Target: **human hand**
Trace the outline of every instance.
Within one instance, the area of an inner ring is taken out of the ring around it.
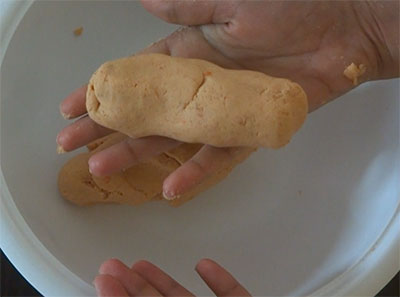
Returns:
[[[190,26],[177,31],[171,35],[145,49],[141,53],[155,52],[178,56],[205,59],[227,68],[248,69],[259,71],[275,76],[288,78],[300,84],[305,90],[308,96],[310,112],[353,88],[352,82],[343,75],[344,68],[352,63],[366,65],[366,71],[359,81],[398,76],[398,32],[387,28],[396,28],[396,11],[398,11],[398,2],[339,2],[309,1],[305,2],[267,1],[152,1],[143,1],[144,7],[157,16],[169,22]],[[89,161],[89,168],[94,175],[105,176],[128,167],[178,145],[179,142],[161,137],[156,136],[139,139],[130,139],[107,149],[91,157]],[[205,144],[202,149],[189,161],[176,170],[164,181],[163,190],[165,197],[170,198],[183,194],[199,183],[210,174],[230,162],[238,148],[216,148]],[[75,149],[112,131],[98,125],[89,118],[85,117],[65,128],[59,133],[57,142],[67,151]],[[84,86],[67,97],[61,105],[61,112],[71,118],[86,114]]]
[[[164,272],[159,268],[147,261],[141,261],[137,262],[130,268],[120,261],[115,259],[104,261],[99,270],[99,275],[95,278],[94,283],[97,293],[99,297],[114,296],[177,296],[184,297],[194,296],[193,294]],[[229,272],[213,261],[208,259],[202,259],[196,266],[196,271],[211,290],[218,296],[251,296],[249,292],[238,283]]]

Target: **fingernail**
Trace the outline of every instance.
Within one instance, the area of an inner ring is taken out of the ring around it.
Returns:
[[[60,113],[64,119],[68,119],[67,120],[71,118],[71,116],[70,115],[63,112],[62,109],[62,105],[60,105],[59,108]]]
[[[61,112],[62,117],[67,120],[71,119],[71,115]]]
[[[97,177],[102,178],[107,177],[104,175],[98,174],[99,168],[99,163],[95,160],[94,162],[92,159],[92,157],[91,157],[88,162],[88,169],[90,174]]]
[[[56,139],[57,147],[57,153],[60,154],[66,153],[66,151],[62,146],[60,143],[60,134],[58,134]]]
[[[165,199],[170,201],[175,199],[178,198],[178,194],[177,196],[176,194],[171,192],[172,191],[163,191],[163,196]]]
[[[66,152],[63,147],[59,144],[57,144],[57,153],[60,154],[66,153]]]

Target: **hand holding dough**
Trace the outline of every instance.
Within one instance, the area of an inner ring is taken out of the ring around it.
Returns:
[[[58,186],[63,197],[78,205],[85,205],[99,203],[123,203],[136,205],[149,201],[162,199],[162,188],[165,178],[193,156],[202,147],[199,143],[225,147],[234,146],[243,146],[249,148],[239,150],[230,162],[223,165],[219,170],[206,177],[204,181],[189,192],[169,202],[172,206],[178,206],[225,178],[235,166],[247,158],[259,146],[277,148],[287,144],[292,136],[300,127],[304,121],[307,113],[307,97],[300,86],[285,79],[274,78],[258,72],[239,70],[227,70],[206,61],[192,59],[176,58],[158,54],[151,54],[132,57],[108,62],[101,66],[92,77],[89,84],[86,99],[86,106],[90,117],[99,124],[123,133],[113,133],[88,145],[89,152],[78,155],[65,164],[59,175]],[[106,178],[95,177],[89,172],[88,163],[90,156],[123,140],[128,136],[136,138],[151,135],[164,136],[187,142],[172,150],[161,154],[121,172]]]
[[[293,134],[298,130],[305,120],[308,109],[306,94],[299,85],[286,79],[274,78],[259,72],[243,70],[228,70],[204,60],[180,58],[157,54],[135,56],[105,63],[93,74],[88,87],[86,104],[89,116],[100,125],[116,130],[135,138],[153,135],[163,136],[189,143],[202,143],[220,147],[229,147],[238,146],[278,148],[288,143]]]

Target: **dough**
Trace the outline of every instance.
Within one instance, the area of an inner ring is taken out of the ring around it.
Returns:
[[[136,205],[155,200],[168,200],[162,199],[162,185],[164,180],[168,175],[196,153],[202,146],[198,144],[183,144],[176,148],[153,158],[146,162],[138,164],[124,171],[106,178],[99,178],[91,175],[88,168],[88,160],[91,155],[125,139],[127,136],[120,133],[114,133],[90,143],[87,147],[90,152],[80,154],[68,161],[61,170],[59,174],[58,183],[59,191],[64,198],[78,205],[89,205],[99,203],[120,203]],[[235,165],[247,158],[254,149],[246,149],[236,156],[234,161],[223,168],[218,172],[210,176],[201,184],[196,187],[189,193],[168,202],[171,206],[179,206],[193,198],[197,194],[207,189],[220,181],[228,175]]]
[[[90,117],[101,125],[123,133],[134,138],[153,135],[158,135],[173,138],[188,143],[204,143],[219,147],[231,147],[235,146],[279,148],[288,143],[293,135],[301,126],[305,120],[308,110],[306,94],[299,85],[286,79],[271,77],[259,72],[243,70],[228,70],[203,60],[174,57],[158,54],[149,54],[125,58],[105,63],[93,74],[88,87],[86,105]]]
[[[366,67],[364,64],[360,64],[358,67],[355,63],[351,63],[350,65],[346,67],[343,73],[344,76],[353,82],[353,85],[356,86],[359,84],[359,79],[366,71]]]
[[[81,26],[77,28],[73,31],[73,32],[75,36],[79,36],[82,35],[83,31],[83,27]]]

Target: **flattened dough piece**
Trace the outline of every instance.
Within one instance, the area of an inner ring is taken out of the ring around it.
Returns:
[[[201,145],[195,144],[183,144],[176,148],[168,152],[155,157],[145,162],[136,165],[124,171],[105,178],[100,178],[92,176],[88,169],[88,160],[91,155],[108,147],[128,137],[120,133],[114,133],[93,142],[88,145],[89,152],[78,155],[67,162],[61,170],[59,174],[58,183],[59,191],[64,198],[78,205],[88,205],[100,203],[115,203],[137,205],[150,201],[162,199],[162,185],[164,180],[169,174],[194,155],[201,147]],[[203,183],[198,185],[193,191],[167,203],[173,206],[179,206],[193,198],[194,196],[210,187],[220,181],[229,174],[233,167],[246,158],[254,149],[247,149],[234,157],[234,161],[228,164],[217,173],[208,177]]]
[[[307,96],[299,85],[286,79],[271,77],[259,72],[243,70],[228,70],[203,60],[174,57],[158,54],[149,54],[125,58],[105,63],[93,74],[88,87],[86,105],[90,117],[99,124],[135,138],[144,136],[157,135],[173,138],[188,143],[204,143],[219,147],[232,147],[237,146],[278,148],[288,143],[293,135],[301,126],[305,120],[308,110]]]

